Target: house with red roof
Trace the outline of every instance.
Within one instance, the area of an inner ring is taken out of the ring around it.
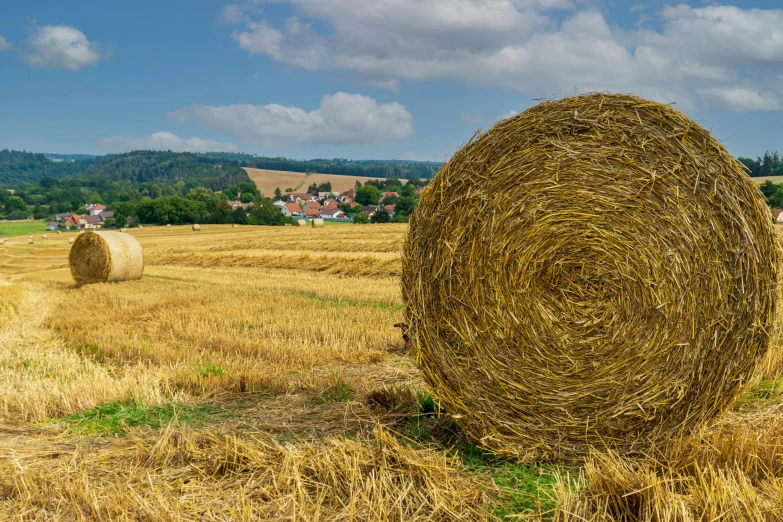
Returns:
[[[772,213],[774,218],[777,223],[783,223],[783,210],[777,208],[772,210]]]
[[[297,216],[302,215],[303,211],[302,210],[298,203],[288,203],[281,209],[284,215],[288,217],[293,216]]]
[[[356,192],[355,188],[352,188],[342,193],[338,196],[338,200],[345,202],[347,200],[352,200],[355,198]]]
[[[94,216],[100,214],[100,213],[105,211],[106,207],[104,205],[100,204],[96,204],[92,205],[85,206],[85,207],[89,212],[89,214]]]

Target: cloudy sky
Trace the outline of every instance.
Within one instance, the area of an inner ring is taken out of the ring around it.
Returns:
[[[756,157],[766,150],[783,150],[783,9],[780,0],[672,3],[653,0],[255,0],[234,3],[217,0],[138,0],[127,2],[31,0],[0,6],[0,148],[66,153],[107,153],[144,148],[199,151],[222,150],[301,158],[328,157],[443,160],[477,130],[535,104],[539,98],[556,98],[598,90],[630,92],[677,106],[709,129],[736,155]]]

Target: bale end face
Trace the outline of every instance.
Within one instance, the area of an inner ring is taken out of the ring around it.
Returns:
[[[320,218],[315,218],[317,219],[313,219],[311,223],[313,228],[322,228],[326,225],[324,225],[324,220]]]
[[[195,231],[199,231],[201,230],[201,226],[199,224],[196,224],[192,225],[192,230]]]
[[[769,349],[778,306],[781,252],[762,194],[735,159],[702,127],[668,106],[625,95],[595,94],[539,104],[478,136],[452,157],[432,180],[413,213],[403,255],[402,293],[411,343],[424,377],[444,406],[470,436],[493,451],[524,460],[578,460],[596,449],[611,448],[623,454],[642,453],[676,433],[694,430],[730,406]]]

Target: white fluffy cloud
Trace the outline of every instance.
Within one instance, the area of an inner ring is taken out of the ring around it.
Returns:
[[[692,7],[684,4],[665,8],[655,15],[662,28],[656,31],[643,28],[628,30],[610,27],[599,10],[582,7],[586,1],[554,0],[329,0],[275,0],[290,3],[297,13],[279,27],[262,18],[246,19],[244,28],[231,33],[238,46],[252,54],[263,54],[289,66],[310,70],[347,69],[356,71],[362,80],[396,90],[401,80],[459,80],[502,87],[533,95],[558,96],[594,90],[630,91],[664,101],[677,101],[686,107],[704,103],[736,111],[780,109],[780,79],[783,75],[783,9],[743,9],[732,6]],[[562,21],[551,15],[554,9],[567,10]]]
[[[99,60],[109,58],[112,54],[95,43],[88,40],[84,34],[74,27],[65,25],[49,25],[41,27],[35,27],[27,41],[29,51],[25,56],[25,60],[33,66],[43,68],[61,68],[75,71],[83,67],[97,64]]]
[[[0,52],[5,51],[10,49],[14,46],[2,36],[0,36]]]
[[[360,145],[392,141],[406,137],[413,133],[413,117],[403,106],[396,102],[379,104],[375,99],[357,94],[339,93],[323,97],[318,109],[309,111],[296,107],[273,104],[263,106],[249,105],[210,106],[194,105],[173,112],[168,117],[175,121],[198,121],[214,128],[230,131],[248,144],[261,147],[285,147],[303,145],[343,144]]]
[[[169,132],[157,132],[148,136],[140,137],[114,137],[101,140],[96,144],[101,148],[110,152],[127,152],[135,150],[170,150],[174,152],[238,152],[240,148],[231,143],[224,143],[195,137],[187,139],[181,138]]]

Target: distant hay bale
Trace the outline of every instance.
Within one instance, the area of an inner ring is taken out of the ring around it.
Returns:
[[[171,224],[168,224],[165,226],[170,227],[171,227]]]
[[[142,276],[143,268],[143,251],[138,241],[131,235],[115,231],[88,232],[76,239],[70,251],[69,262],[72,275],[79,285],[104,282],[112,282],[136,280]]]
[[[75,242],[75,238],[74,237],[70,237],[69,239],[68,237],[68,242],[69,244],[73,244]]]
[[[232,228],[236,228],[238,225],[237,224],[233,224],[232,227]]]
[[[324,220],[320,218],[316,218],[312,220],[312,227],[315,228],[323,228],[324,226]]]
[[[126,231],[127,233],[127,229],[125,228],[121,228],[120,231],[121,232],[125,233]]]
[[[57,235],[60,235],[61,233],[60,229],[59,231],[58,229],[56,232]]]
[[[47,239],[47,235],[46,234],[42,234],[42,239]]]
[[[457,152],[432,180],[413,213],[403,255],[402,289],[408,333],[422,373],[444,408],[471,437],[493,451],[522,460],[580,460],[594,448],[611,448],[626,455],[644,452],[675,434],[695,430],[730,406],[768,352],[778,306],[781,252],[763,195],[738,163],[709,132],[671,107],[627,95],[593,94],[543,103],[492,127]]]
[[[0,239],[0,245],[3,245],[5,242],[3,239]]]
[[[28,240],[28,244],[34,244],[34,241],[32,237],[29,237]]]
[[[138,225],[139,230],[140,229],[142,229],[145,227],[142,225]]]
[[[195,231],[200,231],[201,229],[200,225],[198,224],[193,224],[192,226],[192,230]]]
[[[295,226],[299,227],[303,227],[307,225],[307,222],[304,220],[296,220],[295,222]]]

